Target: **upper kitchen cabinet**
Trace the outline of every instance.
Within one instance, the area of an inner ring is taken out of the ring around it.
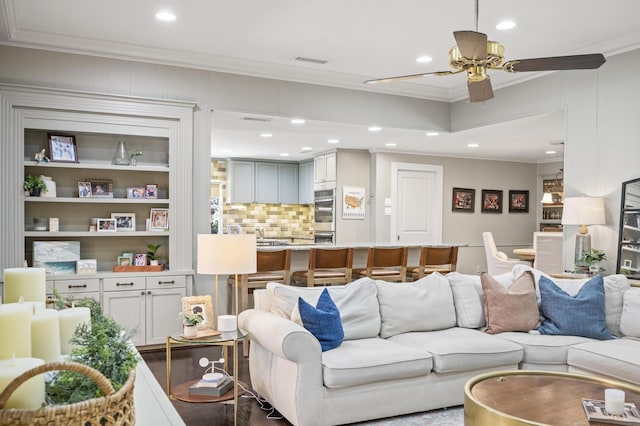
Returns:
[[[320,189],[331,188],[335,188],[336,184],[336,173],[337,167],[336,156],[336,152],[330,152],[328,153],[319,155],[314,158],[314,183],[316,187]]]
[[[244,203],[271,203],[298,204],[298,167],[297,163],[268,162],[240,160],[228,160],[228,174],[229,202]]]
[[[298,164],[298,202],[301,204],[312,204],[314,196],[313,190],[314,182],[314,161],[305,161]]]
[[[227,177],[228,201],[231,202],[250,203],[254,201],[255,185],[255,162],[251,161],[246,161],[230,160],[227,161],[228,173]]]
[[[278,199],[280,203],[287,204],[296,204],[300,202],[298,197],[299,187],[299,168],[298,164],[280,163],[282,164],[278,164]]]

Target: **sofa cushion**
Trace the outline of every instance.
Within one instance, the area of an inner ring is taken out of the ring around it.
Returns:
[[[510,331],[527,331],[535,329],[539,324],[539,314],[533,274],[529,271],[525,271],[522,275],[518,277],[508,289],[501,284],[487,273],[481,275],[486,323],[486,333],[493,334]]]
[[[626,338],[609,341],[593,341],[574,346],[569,349],[568,356],[569,371],[576,370],[582,372],[589,372],[608,376],[622,381],[640,385],[640,359],[638,355],[640,352],[640,341]]]
[[[327,287],[329,293],[339,310],[346,340],[379,336],[380,328],[380,316],[375,281],[368,278],[363,278],[345,285]],[[309,303],[315,306],[324,288],[297,287],[276,283],[267,283],[267,290],[273,302],[272,313],[294,321],[302,325],[297,309],[294,315],[293,312],[299,296]]]
[[[551,280],[545,277],[541,277],[539,282],[541,297],[541,308],[544,319],[538,330],[543,334],[580,336],[603,340],[613,339],[611,332],[606,328],[605,305],[605,296],[603,280],[602,276],[596,276],[583,285],[575,296],[571,296],[561,289]]]
[[[480,276],[463,274],[456,272],[452,272],[446,275],[450,285],[454,299],[458,327],[473,328],[485,327],[485,317],[483,305],[481,280]],[[511,272],[493,276],[494,279],[506,287],[510,285],[513,281],[513,274]]]
[[[387,338],[400,333],[415,331],[426,331],[437,330],[456,326],[456,319],[452,293],[447,279],[439,273],[433,273],[415,282],[405,283],[392,283],[381,281],[377,281],[381,321],[382,319],[380,337]]]
[[[316,307],[312,306],[302,298],[298,298],[298,307],[303,326],[317,338],[320,343],[323,352],[337,347],[343,342],[344,334],[340,317],[340,313],[325,287],[318,301]]]
[[[624,293],[623,302],[623,307],[620,324],[620,330],[623,335],[638,338],[640,338],[640,288],[632,288]]]
[[[570,347],[587,342],[592,341],[592,339],[576,336],[548,335],[543,335],[537,332],[533,331],[528,333],[518,332],[508,332],[497,334],[497,337],[511,341],[521,346],[524,350],[523,358],[522,362],[532,364],[555,365],[561,365],[566,366],[567,362],[567,354]]]
[[[324,387],[335,388],[354,386],[390,380],[422,376],[429,374],[433,366],[432,357],[427,351],[411,347],[407,347],[391,341],[379,338],[370,338],[345,341],[338,348],[322,353],[322,366]]]
[[[631,287],[626,276],[621,274],[604,276],[605,302],[605,311],[607,327],[612,334],[616,336],[620,336],[619,326],[621,318],[624,293]],[[551,280],[560,288],[572,296],[576,294],[579,290],[590,278],[576,279],[559,279],[553,278],[539,270],[525,265],[518,265],[513,268],[513,276],[518,276],[525,270],[532,270],[537,284],[538,302],[540,305],[539,283],[540,277],[544,276]]]
[[[460,372],[478,370],[495,367],[515,368],[522,359],[523,348],[514,343],[473,329],[455,327],[450,329],[427,332],[406,333],[393,336],[389,340],[405,345],[415,347],[430,352],[433,358],[433,371],[439,373]]]

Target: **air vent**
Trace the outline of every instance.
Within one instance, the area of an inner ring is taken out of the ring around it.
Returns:
[[[262,122],[269,122],[273,120],[269,118],[254,117],[244,116],[246,117],[242,117],[241,120],[249,121]]]
[[[293,60],[298,61],[305,62],[323,65],[327,63],[329,61],[325,60],[311,58],[301,57],[297,57]]]

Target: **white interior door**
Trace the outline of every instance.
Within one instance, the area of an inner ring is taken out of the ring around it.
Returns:
[[[442,206],[443,166],[406,163],[392,163],[392,187],[391,241],[401,243],[438,244],[442,243]]]

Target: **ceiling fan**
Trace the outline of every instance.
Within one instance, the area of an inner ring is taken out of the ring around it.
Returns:
[[[454,37],[457,44],[449,51],[450,65],[455,71],[440,71],[368,80],[364,84],[373,84],[412,79],[430,75],[444,76],[467,72],[467,82],[470,102],[480,102],[488,100],[494,97],[493,91],[487,70],[502,70],[513,73],[524,72],[588,69],[597,69],[606,61],[602,54],[590,54],[511,60],[504,63],[504,46],[498,42],[488,40],[487,35],[478,31],[478,0],[475,0],[475,31],[454,31]]]

